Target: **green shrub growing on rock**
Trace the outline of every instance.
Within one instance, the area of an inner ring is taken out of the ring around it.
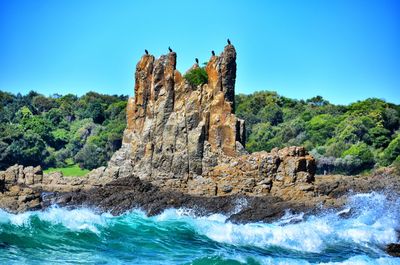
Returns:
[[[205,84],[208,82],[208,76],[206,71],[204,67],[197,67],[199,68],[194,68],[188,71],[184,76],[185,79],[193,86],[197,86]]]

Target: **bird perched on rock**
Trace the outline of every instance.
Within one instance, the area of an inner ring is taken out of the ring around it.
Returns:
[[[214,55],[215,57],[215,53],[214,50],[211,51],[213,57]]]
[[[149,53],[147,49],[145,49],[145,54],[148,55]]]
[[[227,40],[228,45],[231,45],[231,42],[229,38]]]
[[[196,65],[197,64],[199,64],[199,62],[198,58],[195,58]]]
[[[173,50],[169,47],[168,46],[169,52],[173,52]]]

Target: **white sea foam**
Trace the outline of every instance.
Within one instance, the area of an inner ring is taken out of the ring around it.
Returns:
[[[218,214],[205,217],[193,217],[190,211],[180,209],[176,210],[171,209],[156,217],[156,221],[175,220],[182,220],[191,224],[198,233],[206,236],[214,241],[241,246],[253,246],[262,247],[275,246],[298,251],[319,253],[329,246],[343,242],[350,244],[357,244],[363,247],[370,248],[372,252],[379,252],[384,245],[398,240],[397,230],[400,224],[399,214],[400,212],[399,201],[390,201],[381,193],[358,194],[351,198],[348,207],[336,213],[331,212],[316,216],[305,218],[303,214],[294,215],[287,213],[282,219],[270,224],[261,223],[235,224],[226,221],[228,217]],[[346,219],[341,217],[339,213],[350,213],[351,208],[354,215]]]
[[[247,246],[268,247],[273,246],[305,252],[320,253],[330,246],[345,243],[351,245],[356,244],[373,252],[383,254],[382,247],[386,244],[398,241],[397,231],[400,226],[400,200],[394,201],[388,199],[385,195],[376,193],[353,195],[344,211],[353,215],[347,218],[342,218],[338,212],[331,212],[320,215],[306,217],[302,214],[293,215],[288,213],[280,220],[271,224],[261,223],[235,224],[227,221],[227,216],[220,214],[215,214],[203,217],[196,217],[191,209],[168,209],[161,214],[153,217],[147,217],[142,211],[136,210],[119,217],[113,217],[108,213],[99,214],[89,209],[77,209],[69,210],[61,208],[53,207],[43,211],[28,212],[20,214],[11,214],[0,210],[0,225],[7,223],[16,226],[30,226],[34,216],[43,221],[55,225],[61,225],[73,231],[81,231],[85,230],[99,233],[99,229],[106,228],[116,222],[132,223],[139,219],[154,223],[154,225],[161,225],[164,221],[166,226],[176,221],[183,222],[198,234],[205,236],[214,241],[239,246]],[[359,263],[363,264],[363,258],[359,256]]]
[[[311,263],[304,260],[285,258],[265,258],[260,260],[261,264],[266,265],[309,265],[313,264],[324,265],[400,265],[400,260],[392,258],[384,257],[374,259],[367,256],[355,256],[343,261],[338,262],[316,263]]]
[[[9,223],[16,226],[27,227],[31,226],[32,218],[36,217],[43,221],[48,222],[54,225],[60,224],[69,229],[73,231],[89,230],[95,233],[99,233],[97,226],[107,226],[107,220],[113,216],[107,213],[97,214],[93,211],[89,209],[84,208],[68,210],[63,208],[52,207],[44,211],[24,212],[26,213],[14,214],[8,213],[0,209],[0,223]]]
[[[363,255],[359,255],[350,258],[344,261],[338,262],[319,263],[317,264],[324,265],[399,265],[400,263],[400,259],[391,258],[389,257],[371,258],[367,256]]]
[[[92,210],[83,208],[84,209],[79,209],[67,210],[60,208],[54,207],[42,212],[38,216],[42,221],[46,221],[55,224],[61,224],[72,231],[89,230],[95,233],[99,232],[96,226],[106,226],[108,219],[112,218],[112,215],[108,213],[98,214],[94,213]]]

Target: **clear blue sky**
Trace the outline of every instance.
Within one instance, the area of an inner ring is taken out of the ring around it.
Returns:
[[[136,63],[146,48],[157,57],[167,51],[169,45],[178,53],[178,70],[183,72],[192,65],[196,56],[202,62],[208,60],[211,50],[221,53],[228,36],[237,49],[238,57],[236,93],[249,93],[259,90],[273,90],[282,95],[298,99],[321,95],[332,102],[344,104],[369,97],[383,98],[391,102],[400,103],[400,1],[379,0],[293,1],[280,0],[270,1],[151,1],[128,1],[72,0],[36,1],[0,0],[0,90],[25,93],[32,89],[46,95],[71,93],[80,95],[90,90],[110,94],[133,94],[133,75]]]

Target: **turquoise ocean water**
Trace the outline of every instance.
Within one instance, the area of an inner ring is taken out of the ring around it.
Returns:
[[[235,224],[226,221],[227,216],[216,214],[205,217],[195,217],[189,209],[170,209],[157,216],[147,217],[141,210],[133,210],[119,216],[113,216],[107,213],[98,214],[95,210],[85,208],[69,210],[55,207],[46,210],[19,214],[10,214],[0,210],[0,264],[381,264],[385,265],[400,264],[400,258],[389,257],[384,251],[385,244],[399,241],[397,232],[400,228],[400,199],[391,199],[379,193],[353,195],[347,206],[339,211],[329,211],[312,216],[286,214],[282,219],[270,224],[263,223]]]

